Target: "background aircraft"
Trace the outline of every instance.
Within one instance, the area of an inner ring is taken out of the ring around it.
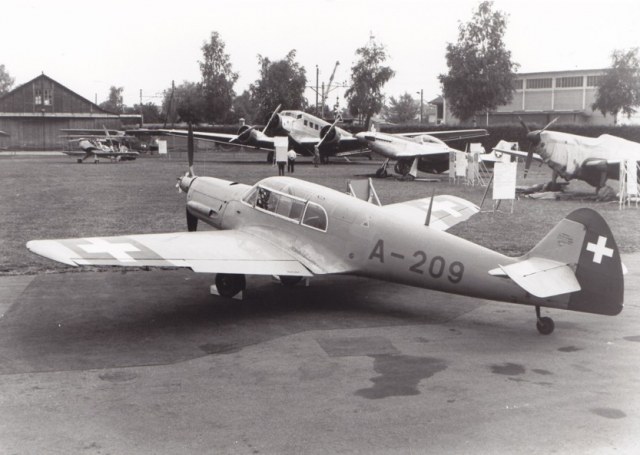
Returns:
[[[289,136],[289,148],[294,150],[302,156],[314,156],[317,147],[321,160],[326,162],[329,156],[333,156],[341,152],[348,152],[362,149],[363,145],[349,132],[337,126],[339,117],[333,124],[302,111],[290,110],[280,111],[279,105],[262,130],[246,125],[241,126],[236,135],[220,133],[194,131],[193,136],[197,139],[216,142],[235,144],[269,150],[267,157],[267,162],[273,162],[274,136]],[[174,136],[187,137],[188,130],[173,130],[162,129],[158,132]]]
[[[91,158],[97,163],[100,158],[107,158],[113,161],[135,160],[139,156],[139,152],[130,149],[131,141],[136,139],[130,136],[126,136],[124,131],[110,130],[105,129],[101,130],[94,130],[68,129],[60,130],[66,133],[65,137],[80,150],[74,150],[64,151],[64,153],[77,158],[77,162],[81,163]]]
[[[640,162],[640,144],[618,137],[606,134],[593,138],[566,133],[546,130],[558,119],[556,118],[540,130],[531,131],[521,120],[523,127],[527,130],[528,152],[516,151],[509,149],[494,148],[495,152],[526,157],[525,170],[525,178],[533,159],[546,163],[553,171],[551,182],[547,189],[554,190],[558,188],[557,178],[561,177],[567,181],[575,179],[584,181],[595,188],[597,192],[606,185],[607,179],[619,180],[620,163],[629,160]]]
[[[186,267],[196,272],[216,274],[215,282],[220,295],[230,297],[246,288],[245,275],[278,275],[284,285],[293,285],[304,277],[329,274],[348,274],[487,299],[535,306],[539,333],[550,334],[555,326],[551,318],[541,317],[540,306],[609,315],[618,314],[622,309],[624,288],[620,255],[612,234],[604,219],[592,209],[577,209],[564,219],[527,254],[514,259],[447,233],[448,228],[478,212],[478,206],[454,196],[440,196],[382,206],[312,183],[288,177],[269,177],[252,186],[211,177],[197,177],[192,174],[193,150],[189,148],[189,173],[179,179],[178,187],[187,193],[187,232],[29,241],[26,246],[32,252],[72,266],[88,265]],[[220,230],[195,232],[200,220]]]
[[[387,134],[374,131],[362,132],[355,135],[360,142],[367,145],[369,149],[385,158],[382,165],[376,172],[377,177],[387,177],[387,166],[390,160],[396,160],[394,171],[406,178],[415,178],[418,170],[431,173],[441,173],[449,168],[449,152],[456,150],[449,147],[446,142],[471,139],[488,136],[488,132],[483,129],[473,129],[469,130],[445,131],[436,131],[424,133]]]

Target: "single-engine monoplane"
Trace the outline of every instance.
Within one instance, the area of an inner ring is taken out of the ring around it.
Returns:
[[[529,147],[527,152],[509,149],[494,148],[494,152],[526,157],[524,174],[525,178],[534,159],[548,165],[552,170],[552,179],[547,187],[552,190],[558,187],[557,180],[559,176],[568,181],[575,179],[583,181],[596,188],[596,193],[605,186],[608,179],[616,180],[620,179],[620,165],[626,161],[640,162],[640,143],[631,141],[612,135],[604,134],[596,138],[587,137],[561,132],[547,130],[557,119],[557,117],[541,129],[532,131],[528,127],[521,119],[521,123],[527,131],[526,137]]]
[[[468,140],[487,136],[488,132],[483,129],[472,129],[468,130],[437,131],[414,133],[390,134],[378,132],[374,130],[355,134],[357,139],[375,153],[384,157],[385,159],[382,165],[376,172],[376,177],[387,177],[387,165],[392,160],[397,161],[393,169],[404,178],[415,178],[418,170],[431,173],[440,173],[446,171],[449,167],[449,153],[456,150],[448,146],[445,142]]]
[[[195,176],[193,172],[193,150],[189,147],[189,170],[177,183],[186,194],[186,219],[188,232],[29,241],[26,248],[37,254],[71,266],[96,265],[107,266],[186,267],[196,272],[216,274],[215,281],[219,295],[231,297],[246,289],[245,275],[276,275],[284,285],[294,285],[303,278],[333,274],[353,275],[485,299],[528,305],[536,308],[538,332],[550,334],[554,328],[553,319],[540,315],[540,308],[545,307],[616,316],[623,308],[623,273],[619,251],[610,228],[597,212],[586,208],[575,210],[558,223],[531,251],[519,257],[509,257],[446,232],[451,227],[478,212],[480,208],[459,197],[441,195],[382,206],[320,185],[289,177],[268,177],[252,185],[211,177]],[[213,226],[215,231],[196,231],[199,220]]]

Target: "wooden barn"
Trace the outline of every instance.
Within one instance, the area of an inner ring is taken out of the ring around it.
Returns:
[[[67,141],[62,135],[61,129],[100,129],[104,127],[111,129],[122,129],[121,115],[107,111],[47,76],[43,74],[0,97],[0,131],[6,132],[9,136],[3,138],[3,148],[14,150],[63,150],[67,145]]]

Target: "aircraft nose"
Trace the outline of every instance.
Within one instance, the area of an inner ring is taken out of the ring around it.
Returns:
[[[532,131],[527,134],[527,139],[533,146],[538,145],[541,141],[540,131]]]

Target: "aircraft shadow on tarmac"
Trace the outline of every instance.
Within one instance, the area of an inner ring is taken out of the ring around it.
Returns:
[[[35,278],[0,322],[0,373],[90,369],[173,363],[205,355],[233,353],[246,346],[305,331],[444,323],[475,309],[483,303],[477,300],[358,278],[337,276],[313,280],[310,287],[285,288],[269,278],[252,278],[244,301],[230,300],[208,294],[213,277],[184,271],[123,272],[49,274]]]

